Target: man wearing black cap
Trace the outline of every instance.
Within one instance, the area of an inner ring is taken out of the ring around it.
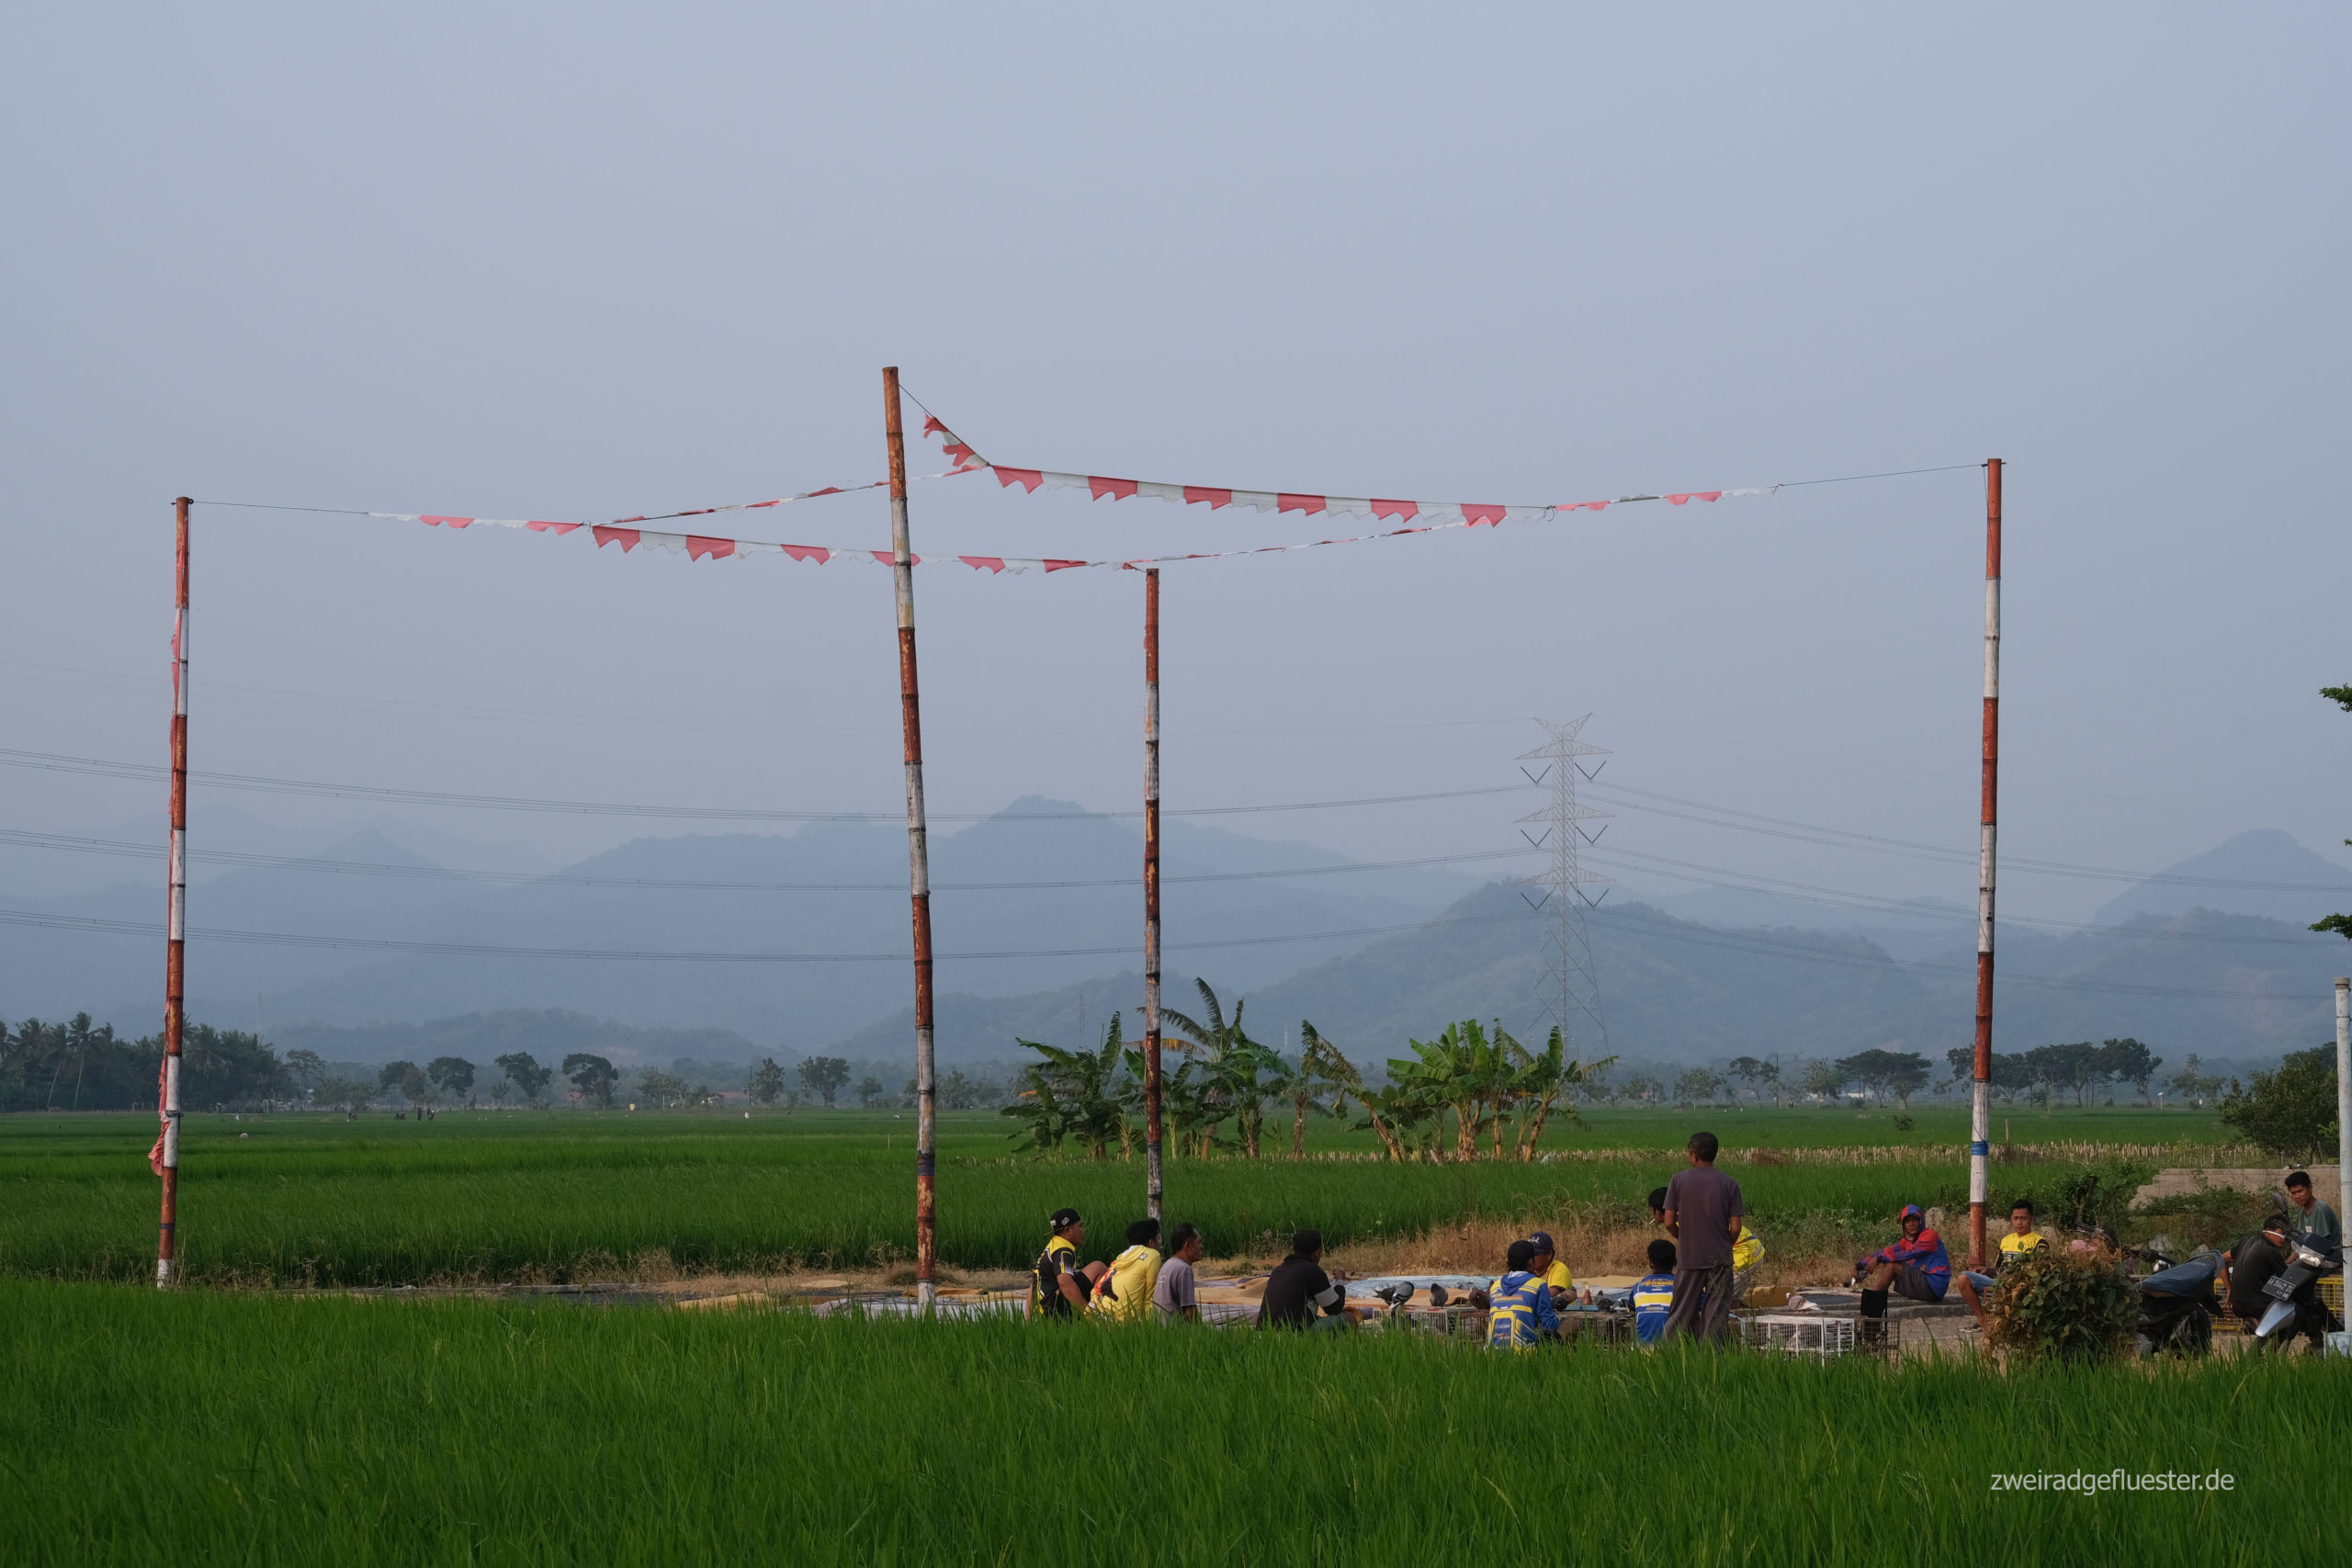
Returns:
[[[1063,1207],[1049,1217],[1050,1237],[1033,1268],[1033,1281],[1029,1300],[1029,1317],[1069,1322],[1085,1311],[1091,1285],[1104,1269],[1101,1262],[1080,1268],[1076,1253],[1084,1237],[1084,1224],[1077,1210]]]
[[[1564,1304],[1574,1298],[1573,1272],[1557,1257],[1555,1241],[1548,1232],[1536,1230],[1527,1237],[1532,1255],[1528,1268],[1542,1278],[1553,1293],[1555,1303]]]

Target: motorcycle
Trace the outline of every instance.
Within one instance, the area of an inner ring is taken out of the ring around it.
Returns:
[[[2344,1271],[2341,1247],[2315,1245],[2309,1235],[2290,1236],[2287,1244],[2288,1268],[2264,1283],[2262,1293],[2273,1301],[2253,1330],[2255,1337],[2267,1342],[2282,1332],[2289,1343],[2297,1332],[2310,1332],[2316,1340],[2321,1333],[2338,1326],[2333,1314],[2318,1299],[2317,1281],[2324,1277]]]
[[[2177,1356],[2202,1356],[2211,1348],[2213,1323],[2222,1308],[2215,1288],[2221,1272],[2221,1258],[2209,1251],[2177,1263],[2160,1250],[2144,1249],[2141,1254],[2155,1269],[2138,1282],[2142,1312],[2136,1328],[2136,1348],[2143,1354],[2168,1352]]]

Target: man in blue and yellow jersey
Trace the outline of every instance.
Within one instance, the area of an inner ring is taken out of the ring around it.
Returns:
[[[2000,1238],[1999,1253],[1994,1275],[1975,1270],[1962,1270],[1956,1281],[1962,1299],[1968,1305],[1980,1328],[1989,1326],[1982,1301],[1996,1283],[1996,1275],[2042,1247],[2045,1238],[2033,1229],[2034,1213],[2030,1200],[2019,1199],[2010,1209],[2010,1230]]]
[[[1634,1322],[1636,1342],[1646,1347],[1661,1340],[1673,1303],[1678,1249],[1674,1242],[1661,1238],[1653,1240],[1647,1247],[1647,1259],[1652,1271],[1634,1284],[1630,1298]]]
[[[1492,1282],[1489,1292],[1488,1344],[1493,1348],[1519,1350],[1532,1348],[1546,1336],[1557,1337],[1560,1324],[1543,1275],[1532,1270],[1533,1246],[1529,1240],[1519,1240],[1510,1245],[1505,1272]]]
[[[1050,1239],[1034,1265],[1028,1308],[1029,1318],[1069,1322],[1085,1312],[1093,1278],[1103,1270],[1101,1262],[1082,1269],[1078,1260],[1078,1248],[1084,1237],[1084,1224],[1077,1210],[1066,1208],[1056,1211],[1049,1218]]]

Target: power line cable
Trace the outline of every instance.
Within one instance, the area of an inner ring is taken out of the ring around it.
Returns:
[[[789,882],[608,876],[448,868],[437,865],[405,865],[199,849],[188,852],[192,862],[252,869],[271,869],[428,880],[453,880],[503,886],[538,885],[676,890],[752,892],[871,892],[905,895],[904,883]],[[1325,866],[1185,874],[1163,878],[1169,883],[1210,883],[1345,874],[1521,857],[1535,852],[1526,849],[1505,850]],[[0,845],[150,860],[163,859],[166,851],[153,844],[0,829]],[[933,884],[936,890],[960,892],[1141,886],[1140,874],[1130,876]]]
[[[900,814],[850,811],[800,811],[607,803],[434,791],[192,771],[189,781],[215,788],[463,807],[560,814],[735,821],[850,822],[896,823],[904,820]],[[1166,817],[1205,817],[1278,813],[1401,804],[1526,792],[1530,785],[1510,784],[1371,797],[1274,804],[1162,809]],[[0,765],[44,771],[153,781],[168,773],[158,765],[0,748]],[[978,822],[1001,818],[1021,822],[1139,818],[1141,811],[1080,811],[1012,814],[930,812],[932,820]]]
[[[414,954],[636,962],[797,964],[812,963],[908,963],[909,953],[815,953],[519,946],[188,927],[188,940],[280,947],[375,950]],[[1169,943],[1168,951],[1276,945],[1383,935],[1421,930],[1428,926],[1532,919],[1521,910],[1502,914],[1442,917],[1430,921],[1369,926],[1333,931]],[[152,938],[164,934],[162,923],[0,909],[0,924]],[[1102,946],[935,953],[941,961],[1003,961],[1076,956],[1136,955],[1137,949],[1132,943]]]

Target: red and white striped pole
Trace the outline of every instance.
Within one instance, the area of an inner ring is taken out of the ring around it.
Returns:
[[[160,1094],[161,1134],[155,1156],[161,1188],[157,1278],[158,1288],[170,1286],[175,1252],[176,1189],[179,1146],[183,1038],[185,910],[187,851],[187,720],[189,691],[189,497],[175,499],[175,615],[173,638],[175,709],[170,730],[171,768],[167,898],[167,935],[164,1043]]]
[[[1992,1022],[1994,990],[1995,910],[2002,519],[2002,459],[1987,461],[1985,598],[1980,833],[1980,895],[1970,1177],[1970,1267],[1981,1269],[1984,1266],[1989,1145],[1989,1089],[1992,1066]]]
[[[1159,579],[1158,568],[1145,571],[1145,803],[1144,833],[1145,942],[1144,945],[1145,1032],[1144,1050],[1148,1216],[1155,1221],[1163,1219],[1163,1156],[1160,1003],[1160,872]]]
[[[926,1314],[935,1308],[935,1097],[933,1012],[933,969],[927,846],[905,453],[898,368],[885,367],[886,423],[902,710],[915,987],[916,1077],[918,1101],[916,1258],[919,1306]]]

